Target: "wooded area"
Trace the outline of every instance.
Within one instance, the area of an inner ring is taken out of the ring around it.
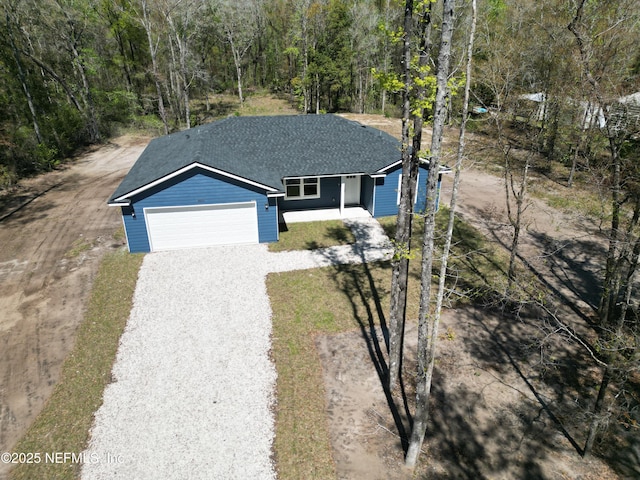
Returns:
[[[23,176],[48,170],[83,146],[103,142],[122,128],[146,129],[162,135],[199,124],[220,94],[233,93],[240,103],[257,91],[285,97],[303,114],[345,111],[403,117],[403,180],[400,222],[397,231],[395,260],[405,271],[394,275],[393,291],[406,289],[406,269],[411,258],[411,202],[419,158],[428,157],[437,170],[444,124],[459,125],[467,115],[467,99],[471,105],[468,129],[487,136],[497,147],[504,180],[512,238],[506,283],[495,302],[511,314],[524,307],[537,311],[546,329],[584,347],[601,373],[599,390],[590,411],[587,443],[576,450],[588,455],[601,424],[608,418],[604,398],[613,383],[623,398],[625,381],[637,373],[640,360],[636,272],[640,258],[640,197],[638,187],[640,139],[640,13],[636,0],[593,1],[583,0],[478,0],[474,43],[469,42],[473,1],[327,0],[0,0],[5,27],[0,34],[0,187],[10,186]],[[561,165],[569,174],[552,180],[571,189],[578,172],[588,172],[595,191],[601,195],[601,230],[607,234],[607,256],[602,275],[600,302],[593,312],[598,319],[589,338],[580,337],[570,323],[554,315],[553,301],[520,280],[518,249],[531,172],[554,177],[554,165]],[[399,350],[392,356],[388,389],[393,390],[401,361],[404,300],[392,298],[391,341]],[[433,302],[428,292],[421,304],[422,338],[437,340],[437,315],[432,319]],[[425,258],[434,261],[433,220],[436,208],[434,196],[427,217],[432,229],[424,234]],[[417,457],[426,426],[429,385],[421,401],[420,427],[413,454]],[[434,124],[431,148],[421,145],[420,134],[423,122]],[[429,359],[418,359],[423,372],[433,366],[435,346],[428,345]],[[424,264],[423,286],[431,289],[432,263]],[[459,93],[470,77],[471,92]],[[443,290],[447,255],[441,276]],[[473,69],[467,55],[471,44]]]
[[[284,95],[304,113],[347,111],[400,115],[401,32],[404,3],[396,0],[249,0],[243,3],[224,0],[2,0],[3,26],[0,41],[0,185],[9,185],[22,175],[49,169],[79,147],[104,140],[121,126],[147,127],[166,132],[196,125],[201,119],[194,108],[206,109],[215,93],[234,92],[241,99],[258,90]],[[598,101],[609,104],[639,90],[640,59],[635,1],[621,0],[603,5],[588,1],[583,18],[585,33],[594,43],[590,59],[603,97],[597,100],[592,93],[570,30],[575,1],[559,0],[532,3],[520,0],[486,0],[479,3],[478,38],[474,54],[475,68],[471,104],[525,116],[534,109],[544,129],[537,141],[548,158],[583,164],[594,151],[594,136],[585,133],[597,117]],[[451,77],[462,82],[463,42],[470,2],[458,2]],[[462,106],[455,95],[449,119],[454,119]],[[539,103],[524,99],[525,94],[539,94]],[[438,51],[433,51],[428,62],[434,68]],[[434,22],[439,22],[436,8]]]

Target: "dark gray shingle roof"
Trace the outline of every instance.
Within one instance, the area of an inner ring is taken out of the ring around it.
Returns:
[[[283,190],[282,177],[364,173],[373,173],[401,159],[400,144],[396,139],[381,131],[335,115],[297,115],[293,116],[250,117],[232,117],[152,140],[114,193],[111,202],[195,162],[271,187],[279,191]]]

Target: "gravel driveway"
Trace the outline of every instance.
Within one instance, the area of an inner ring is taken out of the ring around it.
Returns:
[[[271,310],[265,284],[267,273],[311,268],[333,264],[378,260],[390,256],[390,245],[379,224],[373,218],[347,221],[356,236],[357,244],[314,251],[269,253],[265,245],[232,246],[156,253],[146,256],[139,274],[132,311],[120,343],[111,383],[104,391],[104,402],[96,414],[82,472],[84,480],[105,479],[177,479],[272,479],[276,478],[271,452],[274,430],[273,409],[276,373],[270,358]]]

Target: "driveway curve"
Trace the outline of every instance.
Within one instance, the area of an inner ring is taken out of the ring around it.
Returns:
[[[391,256],[390,243],[375,219],[359,219],[346,222],[356,235],[356,244],[313,251],[270,253],[265,245],[230,246],[148,254],[140,270],[132,311],[120,343],[110,385],[105,389],[102,406],[96,413],[89,446],[84,455],[82,478],[87,480],[110,479],[274,479],[277,475],[271,458],[274,433],[273,412],[276,372],[270,357],[271,313],[265,282],[267,273],[320,267],[333,264],[380,260]]]

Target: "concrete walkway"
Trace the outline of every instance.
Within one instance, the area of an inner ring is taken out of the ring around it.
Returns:
[[[136,288],[132,312],[121,340],[113,373],[113,382],[104,390],[104,402],[96,414],[82,472],[84,480],[109,479],[177,479],[275,479],[275,470],[271,458],[274,429],[273,410],[276,374],[270,358],[271,312],[265,281],[267,273],[384,259],[391,255],[390,243],[376,220],[369,218],[347,221],[357,240],[356,244],[313,251],[270,253],[265,245],[233,246],[150,254],[145,257]]]

